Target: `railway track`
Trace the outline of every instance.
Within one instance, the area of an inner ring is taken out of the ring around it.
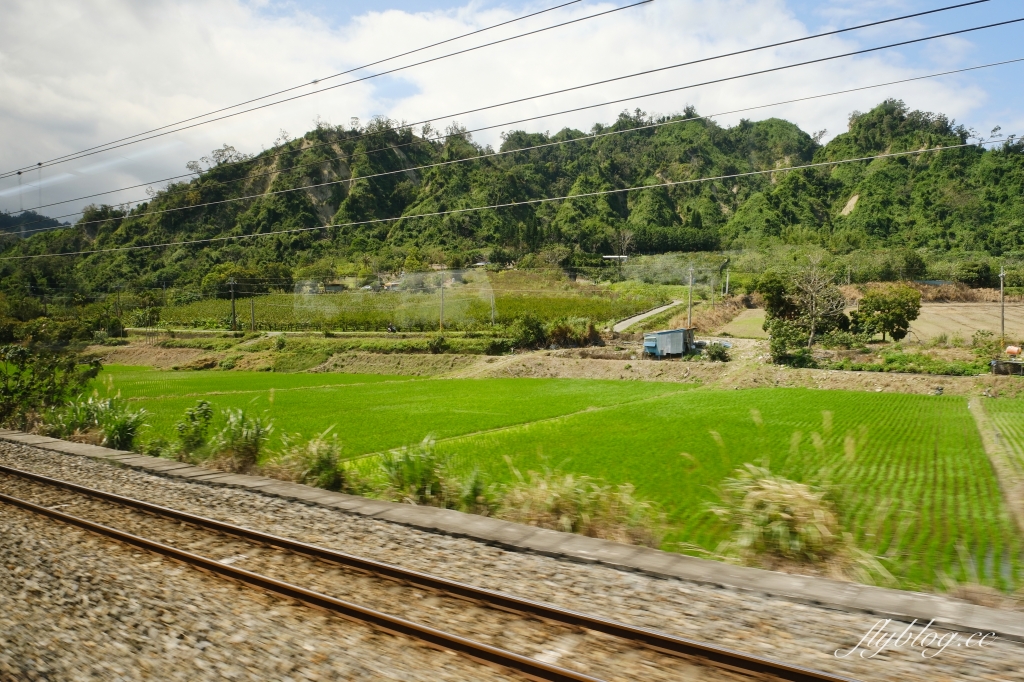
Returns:
[[[624,661],[643,664],[644,680],[664,679],[836,681],[847,678],[501,593],[358,556],[246,528],[0,465],[0,501],[173,559],[214,574],[316,607],[358,622],[459,653],[486,664],[503,667],[535,680],[595,681],[594,669],[624,680],[632,676],[615,669]],[[444,623],[444,629],[423,623]]]

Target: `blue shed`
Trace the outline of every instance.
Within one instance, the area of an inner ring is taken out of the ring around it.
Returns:
[[[675,355],[679,356],[691,352],[695,349],[694,333],[692,328],[681,328],[681,329],[658,331],[644,334],[644,354],[659,358]]]

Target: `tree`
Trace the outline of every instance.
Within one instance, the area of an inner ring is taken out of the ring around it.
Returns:
[[[769,270],[761,275],[754,283],[753,290],[762,295],[766,312],[766,320],[774,318],[790,320],[797,317],[798,311],[792,297],[792,278],[777,271]]]
[[[31,424],[33,415],[43,409],[63,405],[84,388],[88,382],[97,375],[101,367],[98,360],[83,364],[79,355],[72,349],[51,344],[28,343],[23,345],[6,345],[0,348],[0,423],[11,424],[23,428]]]
[[[808,329],[807,349],[810,349],[814,342],[816,333],[841,325],[840,318],[844,318],[843,311],[846,305],[845,297],[836,285],[833,276],[817,264],[813,264],[800,272],[794,280],[794,298],[801,317]]]
[[[893,340],[900,341],[908,334],[910,323],[918,317],[921,303],[921,293],[908,285],[889,285],[872,289],[861,299],[858,310],[852,314],[854,328],[861,333],[881,333],[884,342],[886,333],[890,334]]]

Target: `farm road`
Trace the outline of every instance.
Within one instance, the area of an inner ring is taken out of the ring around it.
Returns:
[[[666,311],[680,304],[682,301],[672,301],[671,303],[654,309],[642,314],[631,317],[616,323],[613,327],[613,332],[623,332],[629,327],[648,318]]]

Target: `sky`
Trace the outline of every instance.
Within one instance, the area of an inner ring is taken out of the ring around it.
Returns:
[[[132,185],[164,186],[157,180],[186,173],[186,164],[227,143],[250,154],[272,146],[284,133],[297,138],[320,122],[337,125],[378,116],[411,123],[429,120],[440,130],[455,120],[470,128],[496,126],[474,134],[474,140],[497,147],[505,130],[556,131],[567,126],[587,131],[597,122],[610,123],[623,108],[670,115],[690,105],[724,125],[774,116],[791,120],[809,132],[825,130],[824,141],[846,130],[850,111],[865,111],[889,96],[902,99],[912,108],[943,113],[987,136],[997,124],[1004,133],[1024,133],[1023,63],[742,112],[734,110],[1021,57],[1023,23],[857,56],[560,115],[553,112],[950,31],[1024,17],[1024,4],[1013,0],[995,0],[934,15],[643,76],[480,112],[451,116],[456,112],[765,44],[954,4],[955,0],[655,0],[644,5],[348,85],[154,139],[0,179],[0,211],[31,210],[72,222],[86,204],[145,200],[147,187],[119,190]],[[425,0],[286,0],[71,0],[60,3],[0,0],[0,174],[294,86],[297,94],[626,5],[636,0],[588,0],[312,86],[310,81],[563,3],[567,0]],[[507,123],[536,115],[545,118],[513,125]]]

